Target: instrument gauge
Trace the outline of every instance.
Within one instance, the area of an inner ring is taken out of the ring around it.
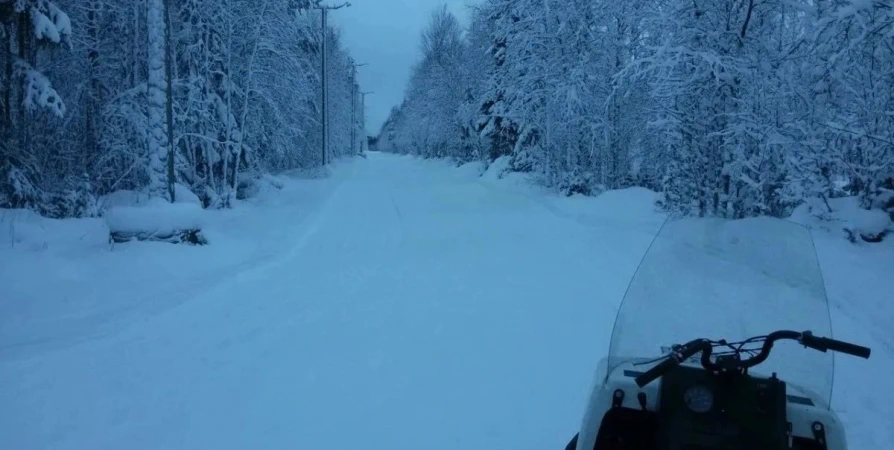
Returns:
[[[707,413],[713,408],[714,398],[713,392],[709,388],[699,385],[691,387],[684,392],[683,398],[685,403],[690,410],[696,413]]]

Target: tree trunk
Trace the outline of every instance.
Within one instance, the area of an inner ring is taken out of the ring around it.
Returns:
[[[169,183],[167,170],[169,155],[169,143],[165,120],[167,96],[166,45],[166,35],[165,2],[161,0],[148,0],[147,5],[148,63],[148,127],[150,195],[171,200],[172,187]]]
[[[174,138],[173,107],[173,84],[174,80],[172,74],[174,65],[172,48],[174,44],[172,38],[172,28],[170,0],[164,0],[165,38],[165,63],[166,97],[166,121],[168,146],[167,157],[167,185],[170,199],[173,203],[176,200],[175,195],[175,185],[176,181],[175,168],[175,143],[177,142]]]
[[[99,146],[100,134],[99,126],[100,122],[100,106],[103,102],[102,85],[99,79],[101,69],[99,65],[100,45],[100,15],[101,3],[95,0],[91,0],[88,5],[87,24],[88,46],[87,50],[88,66],[89,92],[87,96],[87,105],[85,105],[85,125],[86,129],[84,135],[86,150],[90,155],[89,160],[94,161],[102,156]]]

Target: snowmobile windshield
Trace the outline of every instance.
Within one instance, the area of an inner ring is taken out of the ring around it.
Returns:
[[[621,304],[613,331],[608,362],[609,374],[619,365],[634,359],[653,359],[662,354],[661,348],[702,338],[732,342],[765,335],[776,330],[813,331],[814,335],[831,337],[831,321],[826,293],[811,234],[805,227],[781,219],[756,218],[743,220],[693,219],[670,220],[661,229],[638,267]],[[808,391],[828,406],[832,396],[833,352],[825,353],[807,349],[793,341],[781,341],[774,346],[768,360],[752,369],[752,373],[769,375],[774,372],[785,381]]]

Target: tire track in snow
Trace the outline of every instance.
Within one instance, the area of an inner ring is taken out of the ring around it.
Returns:
[[[865,331],[875,342],[881,345],[888,357],[894,360],[894,345],[890,340],[890,335],[885,333],[885,326],[879,326],[865,318],[861,318],[852,312],[850,308],[845,305],[839,300],[834,300],[830,299],[831,303],[836,314],[843,316],[855,323],[862,324]],[[873,348],[873,352],[878,349]],[[835,319],[833,314],[833,320]]]
[[[318,232],[329,217],[343,186],[343,181],[338,181],[322,202],[312,209],[304,211],[298,210],[288,218],[299,218],[303,212],[306,219],[295,221],[303,230],[294,241],[286,245],[288,250],[275,254],[266,254],[242,261],[221,271],[202,274],[187,285],[179,285],[144,295],[138,300],[123,306],[106,310],[99,314],[83,318],[84,325],[72,325],[52,335],[0,345],[0,358],[9,359],[25,356],[29,357],[80,345],[114,336],[131,327],[151,320],[155,317],[177,311],[202,299],[207,301],[219,298],[219,294],[238,283],[242,283],[282,266],[295,257],[307,244],[312,236]]]
[[[401,233],[399,247],[403,247],[405,243],[406,237],[406,230],[404,222],[403,215],[395,200],[393,193],[393,189],[389,189],[388,193],[395,212],[398,218],[398,221]]]
[[[202,307],[207,303],[226,296],[219,295],[236,285],[257,279],[285,265],[296,257],[307,245],[310,239],[321,230],[324,223],[329,219],[332,210],[341,195],[343,184],[339,182],[318,210],[297,239],[290,245],[289,249],[278,255],[270,258],[262,264],[255,263],[247,268],[235,273],[229,272],[231,276],[224,278],[213,285],[191,290],[196,291],[176,307],[165,310],[162,314],[176,313],[180,314],[186,308]]]

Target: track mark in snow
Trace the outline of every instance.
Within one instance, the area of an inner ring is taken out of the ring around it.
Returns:
[[[406,237],[406,230],[404,222],[403,215],[394,198],[392,189],[389,189],[388,193],[395,212],[398,218],[400,229],[401,229],[400,246],[403,247]]]
[[[312,222],[288,252],[279,258],[273,266],[280,266],[285,262],[295,257],[299,251],[307,245],[309,239],[320,230],[322,225],[329,219],[333,206],[337,201],[343,187],[340,183],[328,197],[320,211],[316,215]]]
[[[311,237],[318,233],[329,218],[333,207],[337,202],[343,187],[342,184],[338,184],[331,192],[321,206],[314,214],[310,221],[302,224],[307,226],[302,231],[299,237],[291,244],[290,248],[281,254],[267,259],[262,265],[255,262],[247,267],[241,266],[243,270],[227,272],[230,276],[202,289],[192,290],[188,299],[180,303],[179,307],[197,307],[221,298],[227,298],[226,294],[231,288],[263,278],[297,257],[300,251],[306,247]],[[173,312],[178,308],[173,308],[163,313]]]

